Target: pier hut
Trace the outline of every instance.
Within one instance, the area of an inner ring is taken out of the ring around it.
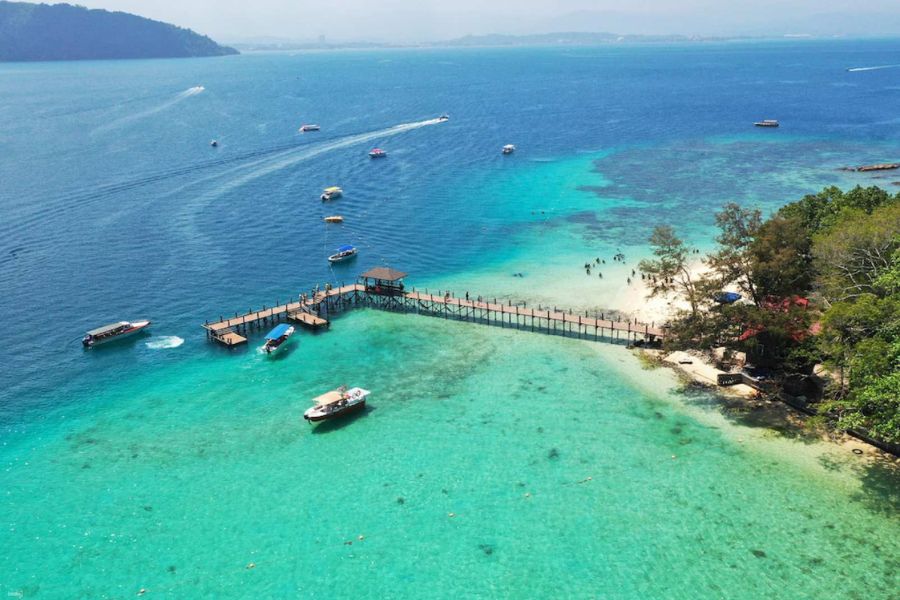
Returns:
[[[366,293],[387,296],[402,296],[405,292],[403,281],[407,274],[403,272],[387,267],[376,267],[366,272],[359,276],[360,283],[362,284]]]

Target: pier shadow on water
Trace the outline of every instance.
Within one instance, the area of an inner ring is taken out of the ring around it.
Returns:
[[[358,421],[368,417],[370,413],[378,408],[366,406],[364,410],[346,416],[324,421],[311,425],[312,433],[316,435],[326,434],[340,430]]]

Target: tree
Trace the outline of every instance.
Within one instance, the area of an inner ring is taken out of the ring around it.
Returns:
[[[761,298],[771,297],[782,298],[794,295],[805,295],[810,286],[813,275],[811,264],[811,241],[810,236],[800,219],[775,216],[760,226],[749,248],[752,273],[756,285],[757,293]]]
[[[701,297],[698,289],[697,278],[693,275],[688,257],[695,253],[675,233],[671,226],[656,226],[649,240],[657,259],[640,261],[639,267],[642,272],[650,277],[648,284],[649,297],[666,296],[674,293],[683,297],[690,305],[692,318],[698,319]]]
[[[861,209],[846,209],[841,212],[833,228],[826,233],[815,237],[813,253],[818,274],[817,286],[828,302],[837,302],[876,292],[877,280],[890,271],[893,255],[900,247],[900,202],[880,207],[869,214]]]
[[[751,298],[755,305],[760,306],[762,299],[758,293],[755,279],[753,254],[751,248],[762,224],[761,212],[757,209],[742,209],[737,203],[728,203],[723,207],[722,211],[716,214],[716,222],[721,231],[716,240],[718,244],[717,250],[706,257],[706,262],[723,283],[735,283],[743,293]]]

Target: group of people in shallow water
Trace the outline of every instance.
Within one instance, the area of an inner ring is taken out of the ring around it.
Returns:
[[[593,268],[606,264],[605,259],[597,257],[592,261],[586,262],[584,266],[586,274],[590,276]],[[649,281],[655,284],[658,283],[657,277],[640,272],[641,281]],[[631,285],[632,281],[636,281],[638,272],[632,268],[630,276],[626,278],[627,285]],[[625,255],[619,251],[613,257],[613,261],[625,263]],[[664,283],[674,283],[674,278],[666,278]],[[601,280],[603,277],[602,272],[598,271],[598,276]],[[699,249],[693,252],[699,253]]]

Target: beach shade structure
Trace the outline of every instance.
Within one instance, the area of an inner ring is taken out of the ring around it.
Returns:
[[[402,279],[408,274],[388,267],[375,267],[364,273],[359,276],[360,282],[364,285],[367,292],[370,293],[386,295],[395,295],[402,294],[404,290],[404,286]]]
[[[732,304],[743,298],[742,295],[738,293],[734,292],[719,292],[714,296],[714,300],[718,303],[723,304]]]

